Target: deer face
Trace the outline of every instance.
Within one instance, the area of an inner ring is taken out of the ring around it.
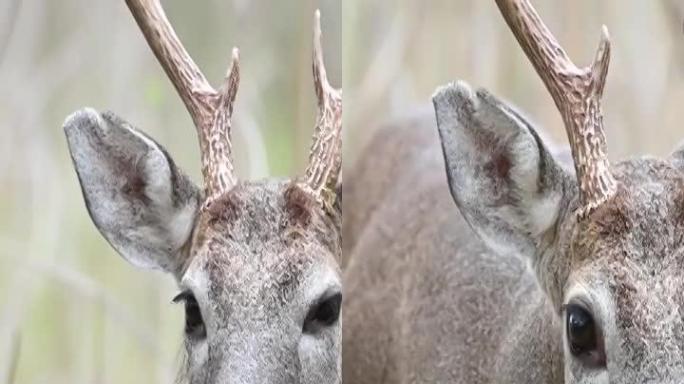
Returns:
[[[548,252],[548,265],[556,265],[552,270],[538,270],[539,275],[558,282],[547,287],[556,291],[553,295],[562,299],[561,306],[565,323],[564,342],[566,353],[566,366],[571,382],[592,382],[598,378],[610,378],[610,382],[679,382],[684,376],[684,322],[680,311],[684,303],[684,281],[681,277],[684,267],[684,188],[684,176],[675,155],[672,159],[662,160],[651,159],[626,161],[612,168],[619,185],[615,195],[582,221],[568,215],[560,221],[555,243]]]
[[[337,262],[340,256],[339,217],[333,217],[318,207],[316,202],[290,182],[263,182],[238,185],[228,194],[215,201],[199,218],[186,270],[181,279],[182,298],[186,306],[186,345],[188,356],[190,383],[336,383],[340,381],[339,355],[341,332],[340,317],[341,293],[341,278]]]
[[[127,0],[128,5],[145,36],[188,109],[195,123],[200,141],[204,187],[202,192],[175,165],[165,150],[153,140],[115,115],[86,109],[67,118],[64,129],[89,213],[97,228],[119,254],[136,266],[163,270],[174,275],[182,291],[173,301],[184,304],[186,313],[185,342],[187,357],[186,380],[191,384],[233,384],[266,383],[281,384],[340,383],[340,328],[341,282],[339,266],[341,197],[337,192],[341,161],[341,92],[328,85],[320,43],[320,14],[316,13],[314,36],[313,75],[319,110],[309,164],[303,176],[291,181],[267,180],[259,182],[240,181],[234,174],[231,156],[230,121],[239,81],[238,52],[234,50],[233,61],[222,87],[214,91],[182,46],[156,0]]]
[[[567,383],[629,383],[640,382],[669,383],[680,382],[684,376],[684,319],[680,311],[684,303],[684,174],[681,150],[665,160],[649,158],[618,163],[609,168],[616,181],[616,192],[585,216],[577,214],[582,207],[579,184],[575,174],[554,158],[529,122],[513,109],[484,91],[473,92],[464,82],[438,89],[434,100],[451,193],[464,216],[484,241],[495,251],[524,257],[529,263],[562,324],[558,337],[563,346],[565,374]]]

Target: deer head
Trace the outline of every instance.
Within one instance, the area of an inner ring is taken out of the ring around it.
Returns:
[[[191,383],[340,383],[341,296],[340,259],[340,196],[336,193],[341,161],[341,93],[328,84],[320,43],[320,13],[315,13],[313,75],[319,109],[309,164],[303,176],[293,180],[241,181],[236,177],[231,157],[231,117],[239,80],[238,50],[233,49],[232,62],[222,86],[217,91],[207,81],[173,31],[158,0],[126,0],[128,6],[147,41],[189,111],[199,138],[204,189],[197,188],[174,163],[162,146],[115,115],[84,109],[67,118],[64,128],[90,216],[103,236],[121,256],[136,266],[162,270],[175,276],[182,292],[173,300],[186,305],[185,346],[187,353],[187,380]]]
[[[641,158],[611,164],[607,158],[601,102],[610,56],[610,42],[605,26],[593,64],[585,69],[575,66],[527,0],[496,0],[499,9],[551,95],[562,116],[572,152],[575,173],[566,169],[553,157],[530,123],[516,111],[484,90],[472,91],[466,84],[458,83],[439,89],[433,99],[452,196],[471,226],[492,249],[524,256],[529,262],[562,324],[565,378],[567,383],[666,383],[681,382],[684,372],[684,281],[681,277],[684,267],[684,150],[678,150],[667,159]]]

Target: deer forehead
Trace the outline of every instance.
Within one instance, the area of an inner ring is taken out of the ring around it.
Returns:
[[[668,162],[654,159],[629,160],[618,164],[612,169],[618,184],[616,195],[585,219],[578,221],[569,219],[575,229],[567,232],[572,234],[571,264],[577,269],[582,265],[599,258],[605,259],[608,264],[629,262],[651,271],[657,272],[665,266],[682,263],[681,257],[675,257],[684,245],[684,178],[681,171]]]
[[[336,261],[339,251],[339,232],[327,221],[323,212],[313,201],[305,206],[294,204],[290,195],[292,184],[286,181],[266,181],[240,184],[212,204],[205,212],[201,213],[195,233],[187,274],[201,273],[211,300],[256,302],[271,298],[273,302],[285,303],[291,301],[293,293],[317,271],[338,271]]]
[[[684,270],[684,182],[680,171],[667,162],[652,159],[623,162],[615,166],[614,173],[619,184],[616,195],[593,213],[583,222],[576,223],[570,257],[571,270],[566,292],[581,284],[596,297],[610,313],[602,316],[611,319],[606,326],[613,327],[627,355],[639,350],[645,351],[639,356],[645,357],[651,352],[670,351],[674,355],[681,356],[680,345],[684,337],[684,325],[681,312],[684,307],[684,281],[680,278]]]

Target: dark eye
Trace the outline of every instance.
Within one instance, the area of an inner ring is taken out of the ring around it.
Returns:
[[[582,306],[577,304],[569,304],[566,308],[567,337],[569,348],[572,354],[583,361],[592,366],[600,366],[605,365],[605,355],[599,339],[599,332],[592,316],[590,312]]]
[[[173,303],[184,302],[185,308],[185,320],[186,318],[185,331],[187,337],[197,340],[201,340],[206,338],[206,331],[199,305],[194,295],[189,291],[184,291],[173,299]]]
[[[336,323],[339,320],[342,297],[341,293],[336,293],[313,305],[310,309],[305,320],[303,328],[304,333],[314,333],[325,327],[328,327]]]

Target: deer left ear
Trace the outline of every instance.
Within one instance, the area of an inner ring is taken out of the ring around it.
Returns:
[[[569,174],[555,160],[530,124],[514,110],[484,90],[474,92],[466,83],[457,83],[439,89],[433,98],[438,128],[444,156],[448,181],[452,197],[471,226],[490,247],[498,251],[515,253],[534,258],[539,239],[555,225],[569,197],[566,192],[574,182]]]
[[[175,165],[164,149],[150,138],[111,113],[99,113],[91,109],[84,109],[73,114],[65,121],[64,128],[70,152],[81,186],[88,212],[99,231],[120,255],[135,266],[162,270],[175,274],[182,268],[184,246],[190,239],[201,196],[198,189]]]

